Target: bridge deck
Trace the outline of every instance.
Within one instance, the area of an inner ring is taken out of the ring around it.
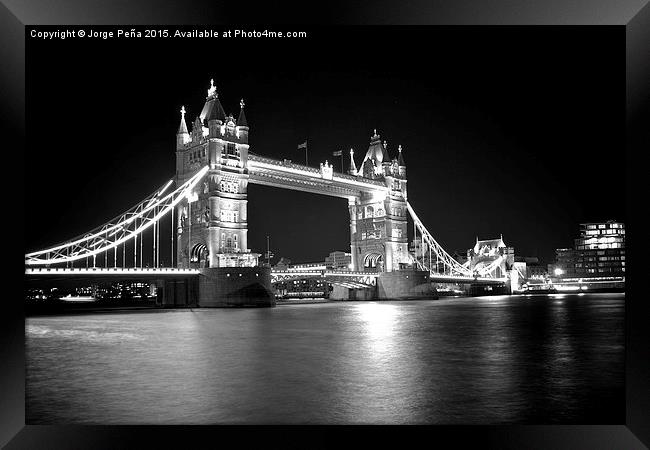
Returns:
[[[117,276],[132,275],[136,276],[140,275],[163,276],[177,276],[198,275],[200,272],[196,269],[162,268],[29,268],[24,271],[27,276],[71,276],[75,275],[88,276],[108,276],[113,275]]]
[[[249,154],[248,165],[250,183],[303,191],[350,199],[351,198],[359,197],[362,192],[372,193],[389,191],[386,185],[382,182],[331,171],[327,173],[315,168],[286,161],[282,161],[253,154]]]
[[[170,268],[27,268],[24,273],[30,277],[52,277],[61,276],[102,277],[110,276],[159,277],[178,276],[199,275],[200,271],[196,269]],[[344,280],[348,279],[353,284],[374,284],[381,273],[375,272],[319,270],[272,270],[271,275],[274,282],[292,279],[307,278],[320,278]],[[434,274],[429,277],[432,282],[445,283],[497,284],[506,282],[508,278],[469,277]]]

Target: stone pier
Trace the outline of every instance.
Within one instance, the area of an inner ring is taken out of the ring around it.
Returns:
[[[270,267],[222,267],[200,269],[198,284],[199,290],[198,307],[264,307],[275,306],[276,302],[271,284]]]
[[[429,279],[429,273],[426,271],[422,271],[414,270],[404,270],[381,273],[377,279],[377,299],[436,299],[437,295],[436,291]]]

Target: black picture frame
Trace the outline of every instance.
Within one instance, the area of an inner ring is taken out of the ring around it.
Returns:
[[[369,6],[347,7],[333,3],[276,10],[269,6],[248,9],[244,16],[229,7],[211,3],[140,2],[126,6],[96,0],[83,2],[59,1],[55,10],[44,1],[14,2],[9,6],[0,6],[1,67],[4,88],[2,117],[6,130],[6,149],[23,149],[25,142],[25,42],[24,25],[65,24],[202,23],[212,13],[216,23],[241,22],[241,16],[252,22],[318,23],[326,19],[337,24],[476,24],[485,25],[508,24],[528,25],[553,24],[616,25],[626,28],[626,60],[627,124],[626,149],[627,171],[626,192],[629,265],[626,310],[626,425],[531,426],[331,427],[221,427],[191,426],[175,427],[141,426],[24,426],[24,317],[20,294],[7,297],[2,329],[1,433],[0,442],[10,448],[129,448],[139,446],[169,448],[203,442],[205,447],[225,445],[228,439],[249,447],[256,443],[286,447],[334,447],[358,437],[385,445],[412,446],[418,441],[433,445],[446,441],[457,447],[476,445],[499,448],[642,448],[650,443],[649,419],[650,365],[648,354],[647,302],[634,294],[643,288],[639,274],[643,264],[640,257],[643,222],[640,218],[644,203],[635,199],[644,194],[639,157],[649,149],[650,97],[650,7],[642,1],[620,1],[613,4],[604,0],[575,3],[566,2],[550,4],[539,2],[514,3],[503,1],[480,2],[476,1],[412,2],[407,6],[384,2]],[[21,235],[20,219],[28,220],[28,205],[19,200],[11,203],[11,215],[19,220],[7,220],[4,232]],[[23,267],[11,263],[6,282],[23,278]],[[12,198],[20,185],[6,176],[5,192]],[[18,245],[6,257],[18,262],[24,246]],[[19,172],[23,183],[29,176],[29,162],[23,158],[24,165]]]

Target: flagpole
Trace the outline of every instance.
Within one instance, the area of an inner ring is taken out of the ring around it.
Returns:
[[[305,164],[307,167],[308,163],[308,149],[307,138],[302,144],[298,145],[298,150],[302,149],[303,147],[305,150]]]
[[[341,160],[341,173],[345,173],[344,170],[344,163],[343,150],[339,150],[332,153],[332,156],[340,156]]]

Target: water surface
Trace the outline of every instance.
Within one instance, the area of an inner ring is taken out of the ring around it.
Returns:
[[[266,309],[203,309],[34,317],[26,319],[26,412],[28,424],[208,424],[233,423],[308,424],[424,424],[559,423],[624,423],[624,294],[555,295],[549,296],[508,296],[420,301],[370,302],[343,302],[280,306]]]

